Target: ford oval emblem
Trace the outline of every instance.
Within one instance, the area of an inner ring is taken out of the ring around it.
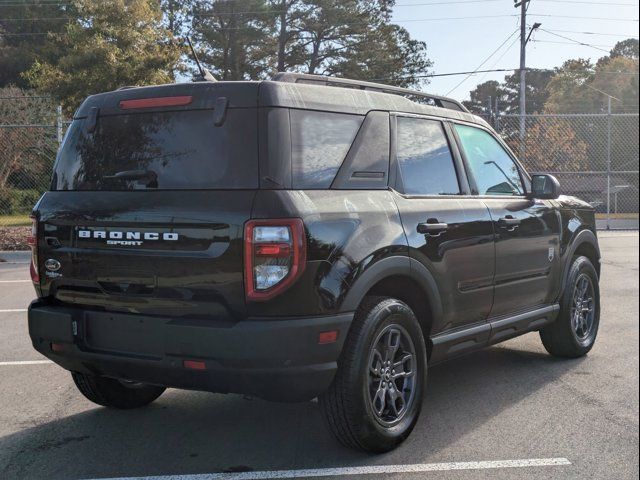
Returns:
[[[57,271],[61,268],[61,264],[58,260],[54,259],[49,259],[45,261],[45,266],[47,270],[52,271]]]

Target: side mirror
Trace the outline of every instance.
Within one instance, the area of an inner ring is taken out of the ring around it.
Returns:
[[[530,197],[540,199],[557,199],[560,195],[560,183],[555,176],[547,174],[534,174],[532,176]]]

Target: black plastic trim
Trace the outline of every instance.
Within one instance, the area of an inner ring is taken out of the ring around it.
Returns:
[[[541,328],[555,320],[559,311],[559,305],[554,304],[519,313],[513,315],[490,319],[484,323],[480,323],[435,335],[431,339],[433,345],[430,363],[437,363],[480,349],[486,346],[501,342]]]

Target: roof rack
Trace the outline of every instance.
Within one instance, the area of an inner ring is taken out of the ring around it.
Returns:
[[[322,85],[371,91],[399,95],[419,103],[426,103],[437,107],[467,112],[466,107],[456,100],[449,98],[400,87],[389,86],[381,84],[363,81],[332,77],[318,75],[284,72],[280,72],[275,75],[272,80],[278,82],[282,82],[308,84],[318,84]]]

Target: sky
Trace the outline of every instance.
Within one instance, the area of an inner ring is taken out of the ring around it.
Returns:
[[[514,8],[514,0],[397,0],[392,20],[407,29],[415,39],[426,42],[429,57],[434,63],[431,73],[441,74],[476,70],[486,59],[491,57],[480,69],[518,68],[519,64],[519,8]],[[528,12],[527,24],[542,23],[541,29],[535,32],[527,48],[527,68],[553,68],[572,58],[589,58],[594,61],[603,56],[619,41],[629,38],[638,38],[639,0],[530,0]],[[509,72],[477,74],[465,80],[466,75],[435,78],[422,89],[430,93],[450,96],[459,100],[468,99],[470,91],[478,84],[488,80],[502,81]],[[585,46],[554,35],[561,35],[574,41],[593,45]]]

